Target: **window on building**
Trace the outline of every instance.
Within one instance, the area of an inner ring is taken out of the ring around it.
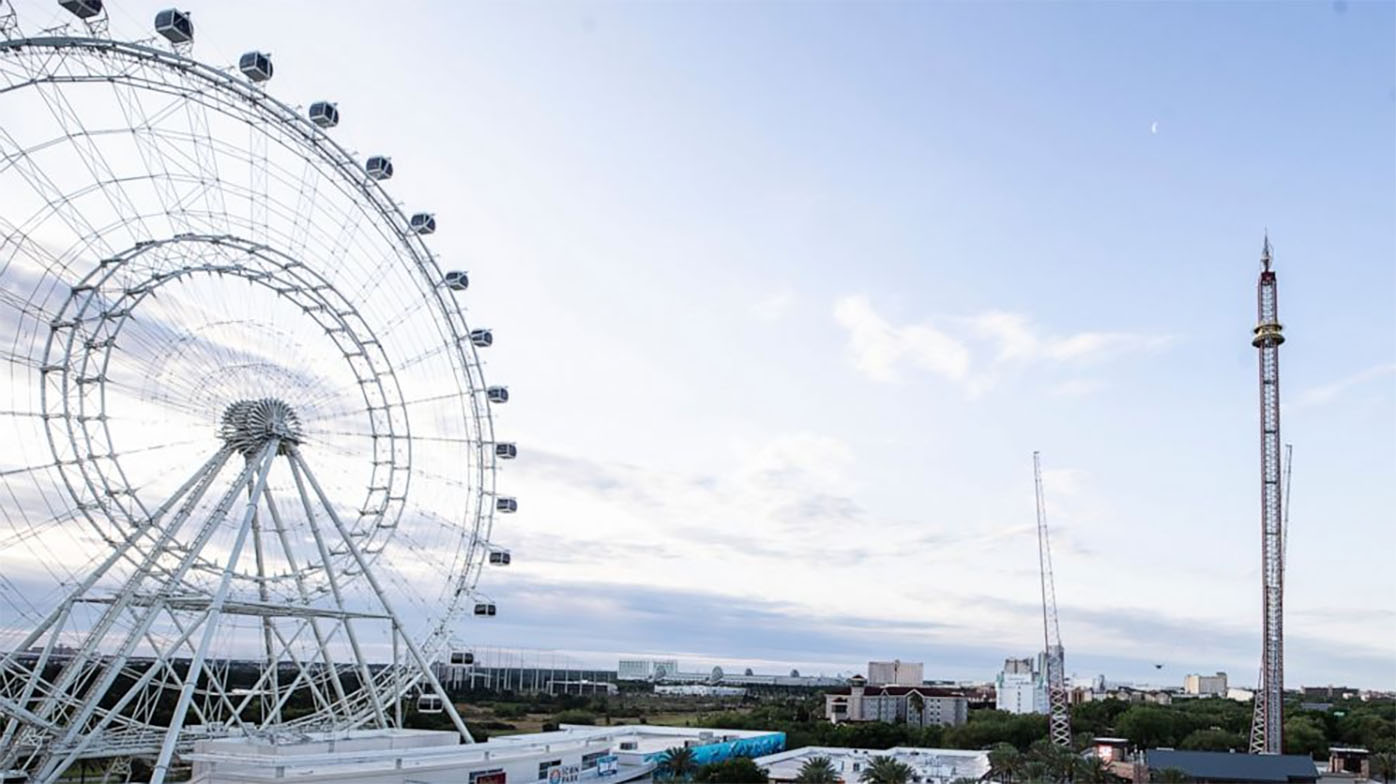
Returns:
[[[560,766],[562,763],[562,759],[558,759],[539,763],[538,774],[538,779],[542,780],[547,778],[549,770],[554,767]]]
[[[594,768],[598,766],[598,761],[609,754],[609,751],[602,751],[584,755],[581,757],[581,766],[583,770]]]
[[[470,772],[468,778],[468,784],[505,784],[506,780],[506,774],[503,768],[497,768],[488,770]]]

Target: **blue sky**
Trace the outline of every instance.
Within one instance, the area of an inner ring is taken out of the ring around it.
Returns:
[[[1030,453],[1044,453],[1068,669],[1085,676],[1178,681],[1185,672],[1227,670],[1239,684],[1254,679],[1260,647],[1254,279],[1263,231],[1270,230],[1280,282],[1284,435],[1296,448],[1287,600],[1289,682],[1394,687],[1396,601],[1380,557],[1396,544],[1396,6],[1390,3],[600,4],[314,4],[189,2],[200,34],[195,56],[225,64],[250,47],[272,52],[278,69],[271,91],[294,104],[332,97],[345,115],[335,137],[363,154],[392,153],[398,197],[439,214],[433,248],[471,270],[470,321],[497,330],[487,375],[515,395],[496,425],[519,440],[522,455],[501,477],[523,508],[498,534],[514,546],[515,566],[486,576],[502,616],[462,627],[462,637],[484,644],[561,648],[602,664],[628,653],[678,654],[692,663],[841,671],[880,657],[926,660],[928,677],[989,678],[1003,660],[1039,649]],[[159,4],[124,2],[112,29],[142,32]],[[20,7],[32,20],[58,16],[47,3]]]

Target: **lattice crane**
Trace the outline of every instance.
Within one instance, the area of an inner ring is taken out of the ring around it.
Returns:
[[[1070,722],[1069,699],[1065,684],[1064,665],[1064,654],[1059,627],[1049,537],[1039,453],[1035,451],[1033,455],[1041,590],[1043,611],[1044,655],[1044,677],[1046,681],[1049,712],[1049,736],[1052,744],[1070,748],[1072,739]]]

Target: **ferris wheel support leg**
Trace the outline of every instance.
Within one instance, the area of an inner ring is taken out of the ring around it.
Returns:
[[[292,473],[306,516],[307,526],[311,531],[321,558],[333,597],[339,610],[346,611],[339,582],[331,563],[331,554],[317,523],[310,497],[306,490],[302,472],[313,482],[308,470],[293,449],[288,456]],[[386,716],[380,697],[372,687],[373,681],[350,619],[346,616],[342,622],[356,662],[362,689],[366,689],[369,693],[374,713],[380,727],[388,727]],[[337,517],[321,493],[321,502],[327,513],[338,524]],[[356,723],[346,699],[345,706],[351,724]],[[345,540],[349,547],[354,548],[346,535]],[[340,694],[342,701],[344,693],[340,686]]]
[[[271,516],[275,530],[287,563],[290,567],[299,594],[303,602],[310,604],[309,593],[305,585],[304,576],[297,567],[293,549],[286,532],[286,528],[269,487],[263,491],[265,503]],[[317,618],[310,618],[310,625],[321,655],[321,660],[329,675],[333,688],[340,703],[347,711],[349,704],[337,668],[330,652],[327,638]],[[279,716],[286,699],[283,696],[274,708],[275,715]],[[289,654],[294,658],[294,653],[286,646]],[[293,686],[287,693],[295,691]]]
[[[209,648],[218,629],[217,621],[227,598],[238,561],[247,539],[251,523],[256,513],[258,501],[266,485],[279,443],[278,438],[269,440],[261,455],[256,484],[249,498],[246,511],[225,565],[222,577],[203,623],[203,633],[198,649],[191,661],[153,771],[149,784],[163,784],[198,680],[202,672]]]
[[[162,601],[155,601],[143,614],[111,660],[99,685],[89,691],[92,696],[70,722],[69,729],[58,745],[62,748],[71,748],[61,763],[55,764],[51,758],[42,766],[37,781],[48,782],[56,780],[150,682],[161,668],[169,668],[170,654],[179,648],[207,618],[207,611],[164,651],[156,651],[155,661],[85,735],[82,728],[99,708],[99,703],[128,662],[136,644],[166,607]],[[255,476],[255,468],[268,455],[264,452],[258,461],[248,461],[237,478],[222,496],[199,532],[190,543],[176,568],[162,584],[162,593],[180,584],[216,530],[220,527],[236,497]],[[100,633],[89,634],[82,653],[90,657],[119,613],[125,611],[141,581],[148,577],[159,553],[152,551],[122,592],[121,598],[110,606],[99,625]],[[159,549],[165,547],[187,519],[217,475],[216,470],[199,483],[157,544]],[[55,694],[64,694],[65,686],[61,689],[55,687]],[[232,450],[221,450],[230,456]]]
[[[391,618],[393,624],[400,625],[400,618],[393,609],[386,593],[335,511],[330,501],[297,449],[292,446],[288,455],[293,466],[298,465],[313,488],[321,503],[384,609]],[[403,643],[424,677],[438,696],[457,730],[466,743],[475,743],[453,703],[445,692],[419,648],[411,638],[404,636]]]

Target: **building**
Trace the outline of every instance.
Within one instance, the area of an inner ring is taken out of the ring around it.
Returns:
[[[1161,771],[1175,769],[1183,772],[1191,782],[1198,784],[1313,784],[1319,780],[1318,768],[1308,755],[1260,754],[1248,754],[1208,751],[1179,751],[1158,749],[1145,752],[1143,765],[1149,780],[1156,779]]]
[[[1184,679],[1183,689],[1185,694],[1201,696],[1225,696],[1228,691],[1228,679],[1226,673],[1218,672],[1212,676],[1197,674],[1187,674]]]
[[[886,685],[915,686],[924,683],[924,664],[920,662],[903,662],[899,660],[892,661],[873,661],[868,663],[868,669],[867,682],[871,685],[879,686]]]
[[[682,696],[724,697],[740,697],[746,695],[746,689],[741,687],[721,686],[705,684],[675,684],[671,685],[656,685],[653,693],[660,694]]]
[[[1015,714],[1040,713],[1048,713],[1048,696],[1044,668],[1035,666],[1031,659],[1005,659],[1004,668],[995,679],[995,708]]]
[[[1366,779],[1371,778],[1370,753],[1368,749],[1359,747],[1349,747],[1331,746],[1329,750],[1330,757],[1327,769],[1329,773],[1341,775],[1348,774],[1360,779]]]
[[[557,731],[491,738],[486,743],[462,744],[454,732],[392,729],[354,731],[332,737],[312,734],[299,739],[229,738],[197,742],[195,751],[186,756],[194,764],[191,781],[200,784],[256,784],[294,780],[360,784],[530,784],[541,781],[584,781],[625,782],[648,778],[661,757],[672,747],[690,747],[698,764],[721,761],[732,757],[769,755],[784,750],[785,735],[778,732],[730,730],[716,731],[692,728],[639,725],[604,727],[565,725]]]
[[[554,696],[567,694],[584,695],[601,695],[606,696],[618,694],[619,688],[616,683],[582,679],[578,680],[548,680],[547,685],[547,692]]]
[[[870,686],[860,675],[849,680],[849,686],[826,694],[826,718],[833,723],[850,722],[864,722],[905,723],[917,726],[956,726],[964,724],[968,718],[968,699],[963,692],[925,686]]]
[[[617,680],[624,681],[658,681],[677,674],[679,670],[677,660],[671,659],[623,659],[618,661]]]
[[[825,757],[829,759],[839,779],[846,782],[857,782],[863,770],[878,756],[888,756],[912,768],[912,780],[926,784],[949,784],[957,780],[978,781],[990,771],[987,751],[953,750],[926,748],[896,747],[884,750],[873,750],[836,747],[804,747],[799,749],[761,757],[755,760],[757,765],[768,770],[770,782],[795,782],[805,761],[815,757]]]

